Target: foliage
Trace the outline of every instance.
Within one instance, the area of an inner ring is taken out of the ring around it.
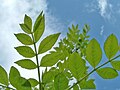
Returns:
[[[94,72],[95,72],[101,77],[104,79],[112,79],[117,77],[118,75],[118,71],[120,71],[120,61],[115,59],[120,58],[120,55],[116,56],[119,50],[119,47],[117,37],[113,34],[109,35],[104,44],[104,51],[108,60],[104,63],[100,65],[99,65],[101,61],[102,57],[102,50],[98,41],[94,38],[90,40],[89,39],[90,35],[89,37],[88,33],[90,29],[88,25],[84,25],[83,30],[79,30],[77,24],[76,26],[72,25],[72,28],[68,28],[69,32],[66,37],[60,40],[57,47],[54,47],[54,50],[48,51],[53,47],[57,40],[60,34],[60,33],[53,34],[48,36],[42,40],[41,41],[38,48],[36,44],[40,42],[39,41],[44,32],[45,28],[45,18],[43,14],[43,12],[41,12],[39,16],[37,18],[33,26],[32,21],[32,20],[29,16],[25,15],[24,20],[24,21],[20,26],[23,31],[23,33],[21,33],[15,34],[16,38],[24,45],[16,47],[15,46],[16,51],[21,55],[22,55],[24,59],[16,61],[15,64],[16,64],[22,67],[22,68],[30,70],[37,69],[38,75],[38,80],[35,79],[31,77],[32,78],[27,79],[22,76],[21,76],[19,71],[16,67],[12,66],[10,70],[9,75],[8,74],[2,66],[0,66],[0,86],[6,90],[71,90],[92,89],[96,89],[96,86],[94,82],[96,80],[89,77]],[[38,55],[40,55],[46,52],[50,52],[44,56],[43,56],[41,60],[39,60]],[[89,73],[88,68],[89,70],[88,62],[93,68]],[[45,69],[41,74],[40,72],[41,67],[42,67],[46,68]],[[36,59],[36,61],[31,60],[34,56]],[[109,63],[111,64],[111,66],[104,66]],[[70,82],[74,82],[71,85]]]

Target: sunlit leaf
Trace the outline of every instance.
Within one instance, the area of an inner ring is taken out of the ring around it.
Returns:
[[[58,34],[53,34],[46,37],[46,38],[42,40],[40,44],[38,53],[40,54],[45,52],[51,49],[57,40],[60,34],[61,33],[56,33]]]
[[[104,50],[106,55],[108,59],[110,59],[115,56],[118,51],[119,47],[118,45],[118,41],[115,35],[113,34],[111,34],[106,40],[104,44]]]
[[[18,46],[20,47],[15,47],[15,48],[19,54],[23,56],[23,57],[30,58],[35,56],[35,54],[33,50],[31,50],[33,49],[27,46]]]
[[[68,64],[69,62],[69,68],[74,77],[78,80],[82,77],[83,77],[84,73],[86,72],[86,68],[85,63],[82,59],[80,55],[77,53],[72,53],[74,54],[70,55],[69,60]]]
[[[33,30],[34,34],[35,42],[37,42],[39,40],[43,33],[45,28],[45,19],[44,15],[41,14],[44,12],[41,12],[39,16],[37,18],[35,22]]]
[[[36,69],[37,67],[37,66],[32,60],[28,59],[24,59],[14,62],[23,68],[28,69]]]
[[[25,24],[20,24],[21,29],[28,34],[31,34],[31,31],[29,27]]]
[[[32,19],[28,16],[25,14],[24,20],[24,24],[26,24],[29,29],[32,30]]]
[[[97,70],[97,73],[104,79],[112,79],[117,77],[118,75],[118,73],[115,69],[108,67],[104,68],[101,68]]]
[[[15,35],[20,42],[25,45],[32,45],[33,43],[33,42],[30,36],[26,34],[22,33],[18,33],[20,34],[15,34]]]
[[[85,80],[80,83],[80,87],[82,90],[87,89],[96,89],[96,87],[94,83],[94,79],[89,79],[91,80],[85,81]]]
[[[36,79],[30,78],[28,80],[30,83],[32,87],[34,87],[38,85],[39,83]]]
[[[7,73],[3,67],[1,65],[0,68],[0,83],[4,84],[4,85],[8,86],[8,77]]]
[[[111,63],[114,69],[119,70],[120,72],[120,61],[112,61]]]
[[[45,67],[52,66],[57,63],[60,59],[58,58],[61,58],[62,54],[63,53],[51,53],[53,54],[48,54],[44,56],[41,60],[40,65],[41,66]]]
[[[55,78],[54,81],[55,90],[64,90],[68,88],[68,80],[63,73],[58,74]]]
[[[86,49],[86,57],[88,62],[94,67],[96,67],[99,63],[102,57],[102,51],[99,44],[96,39],[92,39],[89,43]]]

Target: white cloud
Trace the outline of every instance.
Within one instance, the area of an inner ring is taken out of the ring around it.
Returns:
[[[10,66],[15,64],[13,64],[16,60],[23,59],[23,57],[22,57],[18,54],[14,48],[15,47],[19,45],[21,45],[17,40],[13,34],[22,31],[19,26],[20,25],[18,24],[23,22],[24,15],[26,14],[32,17],[34,22],[35,20],[35,19],[40,12],[41,11],[43,10],[45,14],[46,20],[46,28],[44,36],[48,35],[49,34],[57,32],[62,30],[62,25],[50,12],[46,12],[48,11],[47,5],[47,1],[45,0],[0,0],[1,4],[0,2],[0,43],[1,41],[0,48],[0,65],[2,64],[8,71],[10,67]],[[32,76],[36,77],[37,74],[36,71],[30,71],[24,70],[19,67],[17,67],[22,73],[23,74],[27,76],[25,77],[32,77]]]
[[[101,26],[100,35],[103,35],[104,29],[104,25]]]
[[[102,17],[108,20],[114,19],[114,18],[112,14],[113,12],[112,8],[113,8],[112,4],[109,3],[108,0],[98,0],[98,7],[100,11],[101,12],[99,12]]]

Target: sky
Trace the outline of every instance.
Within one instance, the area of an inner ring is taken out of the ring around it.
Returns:
[[[120,26],[120,1],[118,0],[0,0],[0,43],[1,41],[0,48],[0,65],[1,65],[6,68],[5,69],[9,71],[11,65],[15,66],[20,70],[21,74],[27,77],[33,77],[37,78],[37,74],[36,71],[29,71],[22,69],[13,63],[17,60],[18,60],[23,58],[18,54],[14,48],[15,47],[22,44],[17,41],[17,40],[14,35],[14,33],[22,32],[18,24],[23,22],[24,15],[26,14],[32,17],[34,23],[36,16],[43,10],[45,14],[46,21],[46,25],[45,32],[43,36],[44,37],[52,33],[61,32],[62,34],[60,38],[63,38],[68,30],[68,26],[69,27],[73,24],[78,24],[81,30],[84,24],[89,24],[91,29],[89,33],[91,37],[92,38],[96,38],[99,42],[102,48],[104,43],[104,42],[108,35],[112,33],[114,33],[120,41],[120,34],[119,30]],[[95,74],[91,77],[95,78],[95,82],[97,86],[97,90],[120,90],[120,84],[119,86],[120,80],[120,76],[115,79],[111,80],[104,80],[96,74],[94,73]],[[106,59],[104,55],[103,60],[103,61]]]

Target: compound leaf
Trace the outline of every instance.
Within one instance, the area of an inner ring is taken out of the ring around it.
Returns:
[[[33,42],[30,36],[26,34],[22,33],[18,33],[20,34],[15,34],[15,35],[20,42],[25,45],[32,45],[33,43]]]
[[[57,40],[60,34],[61,33],[56,33],[58,34],[53,34],[48,36],[44,39],[42,40],[40,44],[38,53],[40,54],[45,52],[49,50],[50,50]]]
[[[118,51],[119,47],[118,45],[118,41],[115,35],[113,34],[111,34],[106,40],[104,44],[104,50],[106,55],[108,59],[110,59],[115,56]]]
[[[104,68],[101,68],[97,70],[97,73],[104,79],[112,79],[117,77],[118,75],[118,73],[115,69],[108,67]]]
[[[20,47],[15,47],[15,48],[19,54],[23,56],[23,57],[30,58],[34,57],[35,55],[34,51],[32,50],[33,49],[27,46],[18,46]]]
[[[14,62],[23,68],[28,69],[36,69],[37,67],[37,66],[32,60],[28,59],[21,59],[23,60],[18,60],[20,61]]]
[[[92,39],[88,44],[87,48],[86,49],[86,57],[87,61],[92,65],[90,66],[96,67],[99,63],[102,57],[102,51],[99,44],[96,39]]]
[[[1,65],[0,67],[0,83],[5,85],[8,86],[8,77],[7,73],[3,67]]]

